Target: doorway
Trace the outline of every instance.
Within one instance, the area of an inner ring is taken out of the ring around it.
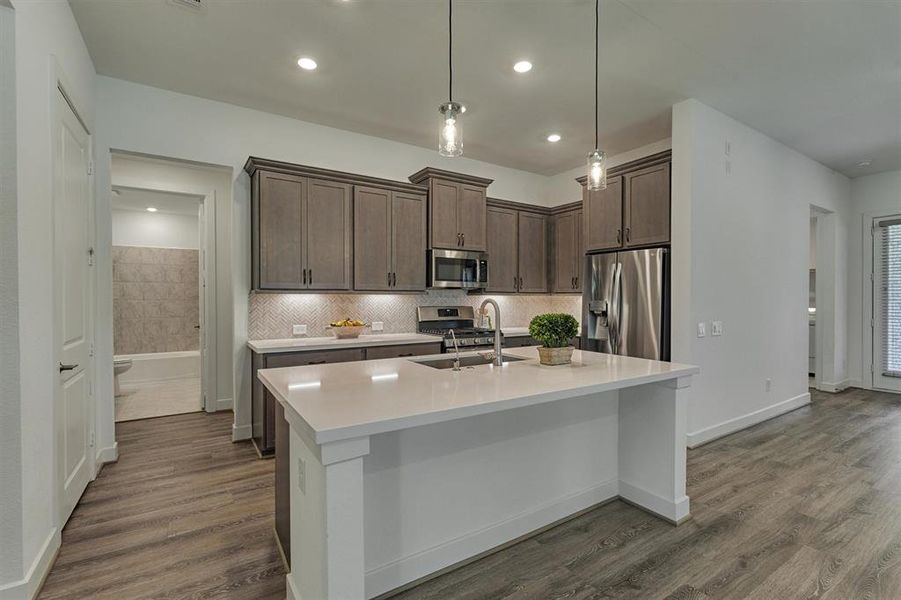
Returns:
[[[809,224],[808,296],[807,322],[808,340],[808,359],[807,364],[808,388],[816,388],[817,377],[816,360],[817,353],[816,326],[816,290],[817,280],[816,276],[817,230],[817,221],[816,214],[812,209]]]
[[[115,419],[119,422],[200,411],[204,409],[204,388],[203,365],[206,329],[204,325],[205,267],[203,259],[204,233],[204,196],[121,186],[113,186],[111,204],[113,287],[113,316]]]
[[[872,218],[872,320],[872,359],[871,364],[872,386],[877,389],[897,392],[901,392],[901,214]]]

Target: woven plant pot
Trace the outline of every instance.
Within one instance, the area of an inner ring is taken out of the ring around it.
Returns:
[[[538,349],[540,360],[540,364],[552,366],[559,365],[570,364],[574,350],[573,346],[553,348],[548,348],[541,346]]]

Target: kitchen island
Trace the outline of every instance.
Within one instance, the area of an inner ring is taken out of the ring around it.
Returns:
[[[687,517],[690,505],[685,492],[685,391],[698,367],[603,354],[576,351],[571,366],[539,366],[535,347],[504,350],[504,355],[522,359],[499,366],[488,364],[456,371],[432,368],[425,357],[261,370],[257,375],[283,408],[289,442],[289,467],[282,472],[289,495],[291,570],[287,577],[289,598],[372,598],[490,550],[618,496],[675,524]]]

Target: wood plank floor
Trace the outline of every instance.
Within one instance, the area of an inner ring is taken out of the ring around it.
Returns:
[[[901,396],[850,389],[838,395],[814,393],[814,404],[689,452],[689,492],[693,517],[677,529],[622,502],[613,502],[544,533],[395,596],[404,600],[461,599],[590,599],[613,598],[674,599],[901,599]],[[91,486],[64,532],[63,548],[40,598],[284,598],[284,575],[272,538],[272,461],[258,461],[249,445],[229,442],[230,416],[200,414],[120,424],[120,463],[108,466]]]
[[[64,530],[61,550],[39,599],[110,599],[123,600],[192,598],[285,599],[285,572],[273,538],[274,495],[273,460],[258,460],[250,442],[231,443],[232,412],[215,414],[195,413],[116,424],[120,458],[117,464],[108,465],[88,488]]]

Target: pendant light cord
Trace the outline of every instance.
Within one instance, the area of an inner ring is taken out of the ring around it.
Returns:
[[[449,93],[448,97],[450,103],[453,101],[452,93],[453,87],[453,69],[452,54],[453,48],[452,17],[452,0],[448,0],[448,29],[449,33],[448,44],[448,55],[449,77]]]
[[[598,73],[599,67],[599,24],[600,0],[596,0],[595,31],[595,104],[594,108],[595,124],[595,149],[597,150],[599,146],[599,126],[598,122],[599,102],[598,103],[599,77]]]

